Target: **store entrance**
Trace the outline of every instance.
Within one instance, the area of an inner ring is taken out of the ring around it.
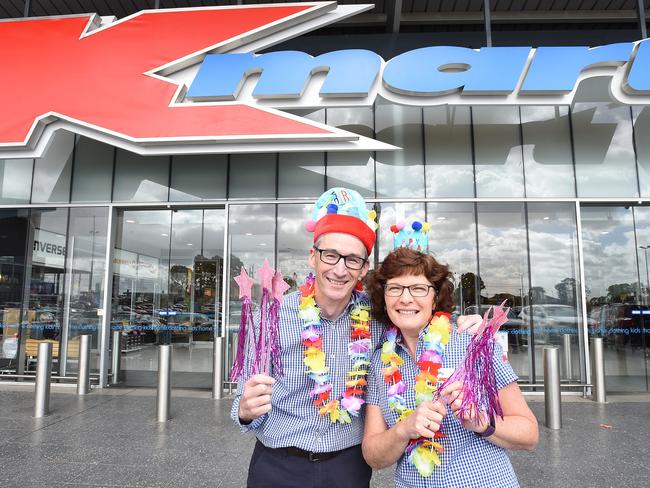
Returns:
[[[189,388],[210,388],[212,373],[212,347],[214,336],[219,333],[222,314],[221,296],[223,271],[225,212],[223,208],[206,209],[144,210],[123,210],[118,212],[114,255],[111,330],[121,332],[121,362],[119,386],[156,386],[158,344],[173,344],[173,386]]]

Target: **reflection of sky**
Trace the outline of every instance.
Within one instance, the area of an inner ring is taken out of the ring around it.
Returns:
[[[590,292],[587,297],[605,296],[610,285],[620,283],[635,283],[637,279],[635,257],[635,246],[633,229],[632,212],[621,207],[597,208],[587,208],[582,209],[582,223],[586,284]]]
[[[73,134],[65,131],[58,131],[52,141],[43,157],[35,160],[35,165],[32,200],[36,202],[61,201],[68,201],[69,196],[70,170],[72,159],[74,136]]]
[[[609,99],[609,79],[600,77],[583,81],[578,88],[572,114],[578,193],[582,196],[638,196],[635,163],[632,139],[632,126],[629,107],[612,102],[601,102]]]

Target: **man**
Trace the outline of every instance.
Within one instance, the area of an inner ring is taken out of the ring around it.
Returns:
[[[356,191],[343,188],[334,188],[325,192],[316,202],[312,220],[305,227],[314,233],[314,246],[310,249],[309,262],[315,273],[314,283],[284,297],[280,312],[280,329],[284,375],[275,377],[258,374],[239,384],[230,415],[243,432],[254,430],[257,440],[248,473],[248,487],[369,487],[371,470],[363,458],[360,445],[363,437],[362,393],[365,377],[364,347],[355,347],[367,340],[370,354],[381,338],[383,326],[371,320],[368,339],[359,316],[370,304],[358,285],[369,270],[368,258],[375,243],[374,211],[368,212],[364,200]],[[481,322],[479,316],[470,316],[463,322],[464,328]]]

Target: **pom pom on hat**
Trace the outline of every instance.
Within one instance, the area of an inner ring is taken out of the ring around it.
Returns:
[[[397,228],[400,230],[404,229],[406,227],[406,223],[403,221],[401,221],[397,223]]]
[[[398,225],[391,225],[390,228],[391,232],[395,233],[395,234],[399,232],[400,229],[396,226]]]
[[[316,222],[315,221],[310,219],[306,222],[305,223],[305,229],[310,233],[314,231],[316,226]]]
[[[422,229],[422,223],[418,221],[414,221],[411,226],[413,230],[418,231]]]
[[[338,212],[338,205],[331,203],[327,205],[327,214],[337,214]]]

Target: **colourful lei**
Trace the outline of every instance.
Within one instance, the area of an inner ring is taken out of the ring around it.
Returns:
[[[432,400],[439,384],[443,378],[441,372],[445,350],[450,338],[451,329],[450,314],[443,312],[436,312],[422,338],[424,345],[424,351],[420,354],[416,363],[419,368],[419,372],[415,379],[415,401],[416,407],[428,400]],[[390,384],[388,391],[388,403],[390,410],[399,414],[397,422],[402,421],[415,411],[407,406],[406,399],[402,396],[406,390],[406,385],[402,380],[402,376],[399,369],[403,362],[402,358],[396,353],[396,343],[399,332],[398,327],[392,326],[385,333],[385,341],[382,346],[381,360],[383,365],[389,365],[382,369],[385,383]],[[439,442],[423,437],[416,439],[411,439],[405,450],[409,463],[416,467],[421,476],[427,477],[431,475],[435,466],[441,464],[438,454],[445,450]],[[445,436],[439,431],[435,433],[434,440]]]
[[[330,422],[351,423],[351,416],[359,416],[361,406],[365,403],[364,398],[366,382],[370,360],[371,335],[369,324],[370,318],[369,307],[357,304],[353,308],[350,313],[352,323],[351,338],[348,344],[348,354],[352,363],[351,370],[347,373],[345,385],[346,389],[341,398],[334,400],[330,399],[332,388],[329,377],[329,368],[325,363],[326,357],[323,351],[322,338],[323,334],[320,315],[320,310],[314,299],[315,279],[311,273],[304,285],[300,287],[301,295],[299,309],[299,316],[303,322],[301,337],[305,349],[304,354],[304,362],[307,374],[315,383],[315,387],[309,392],[309,396],[315,406],[319,408],[319,415],[329,415]]]

